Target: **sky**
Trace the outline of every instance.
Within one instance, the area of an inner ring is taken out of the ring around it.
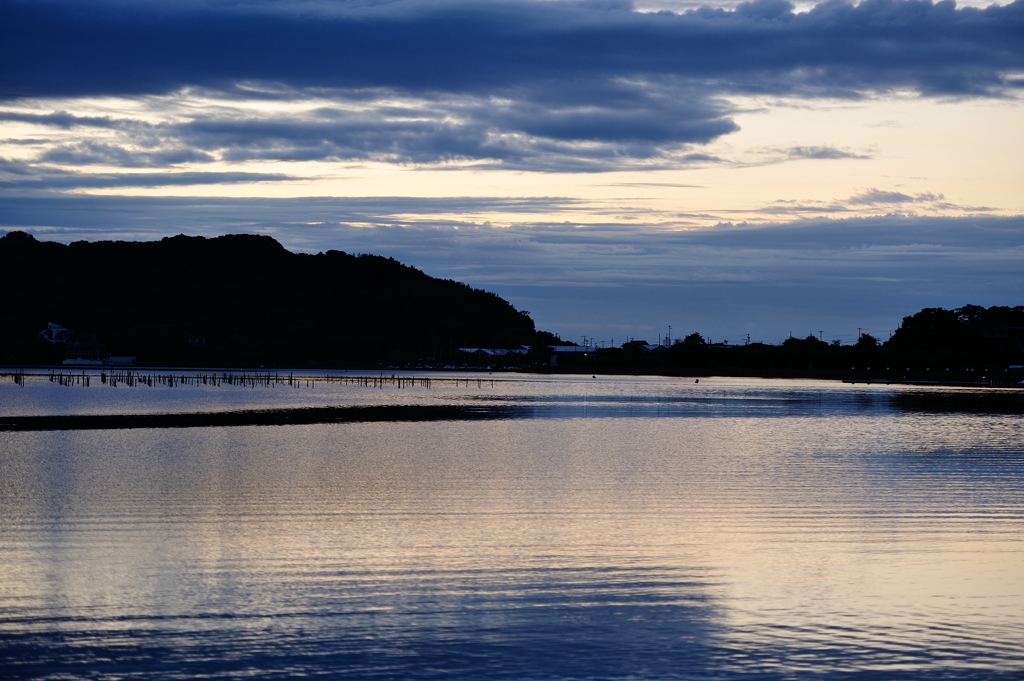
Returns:
[[[608,343],[699,333],[714,340],[778,342],[792,334],[853,343],[861,331],[886,339],[904,317],[924,307],[1024,305],[1024,0],[1003,4],[884,0],[842,2],[618,0],[184,0],[174,3],[145,0],[0,0],[0,230],[25,230],[47,240],[156,239],[175,234],[268,233],[293,251],[375,253],[497,293],[531,315],[539,327],[578,342],[584,337]]]

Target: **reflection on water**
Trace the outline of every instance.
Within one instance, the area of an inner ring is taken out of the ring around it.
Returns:
[[[396,406],[493,410],[490,418],[359,420],[262,425],[0,431],[0,665],[7,678],[274,677],[313,674],[374,678],[732,678],[753,673],[781,678],[826,674],[919,679],[923,673],[959,678],[1021,678],[1024,660],[1024,423],[1006,410],[907,408],[899,391],[811,382],[564,379],[496,382],[494,388],[370,391],[348,386],[307,390],[66,388],[37,384],[0,386],[2,416],[231,413]]]

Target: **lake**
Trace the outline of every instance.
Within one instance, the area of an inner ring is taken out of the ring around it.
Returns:
[[[469,678],[584,679],[886,678],[1021,679],[1024,671],[1024,420],[1015,402],[991,393],[809,381],[408,373],[420,382],[355,384],[340,371],[331,382],[256,385],[177,384],[68,386],[40,378],[0,383],[0,667],[3,678],[275,678],[305,676],[393,679]],[[24,419],[43,416],[82,417],[68,422]]]

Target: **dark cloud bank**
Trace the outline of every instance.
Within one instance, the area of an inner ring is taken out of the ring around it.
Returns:
[[[60,127],[117,129],[142,152],[75,144],[49,152],[40,162],[87,164],[119,159],[128,167],[199,160],[214,152],[226,160],[273,159],[367,159],[409,163],[473,160],[532,170],[606,170],[636,161],[672,165],[713,160],[691,149],[737,129],[724,95],[751,94],[849,98],[898,89],[929,96],[997,97],[1020,88],[1024,57],[1024,0],[983,10],[918,0],[869,0],[856,6],[828,1],[803,14],[782,0],[760,0],[739,5],[735,10],[701,9],[683,13],[639,13],[620,2],[475,2],[393,3],[194,2],[168,7],[156,2],[78,2],[0,0],[0,94],[7,98],[100,95],[160,95],[197,87],[217,97],[284,99],[318,96],[345,103],[279,119],[221,116],[160,125],[55,112],[35,116],[9,111],[3,117]],[[824,159],[843,157],[820,149],[801,149],[796,157]]]
[[[195,85],[225,90],[245,80],[269,81],[299,88],[395,88],[419,92],[487,93],[524,87],[540,87],[551,100],[580,101],[601,93],[601,84],[617,78],[676,78],[725,84],[733,91],[785,93],[803,91],[841,95],[868,89],[906,87],[942,94],[977,94],[998,91],[1009,84],[1003,74],[1024,65],[1024,2],[980,10],[918,0],[869,0],[856,6],[827,1],[807,13],[794,14],[789,3],[779,0],[743,3],[733,12],[707,8],[683,14],[640,14],[620,2],[548,2],[326,3],[322,5],[273,2],[235,3],[187,3],[172,9],[160,3],[3,1],[1,91],[10,95],[153,94]],[[557,135],[566,122],[556,117],[545,130]]]

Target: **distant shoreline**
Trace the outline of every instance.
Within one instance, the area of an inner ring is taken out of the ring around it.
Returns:
[[[25,378],[46,379],[52,376],[88,376],[94,379],[101,376],[153,376],[178,378],[204,376],[231,378],[235,380],[249,380],[255,378],[285,383],[290,374],[297,380],[317,381],[324,383],[351,381],[358,379],[410,381],[445,374],[547,376],[655,377],[689,379],[736,378],[794,380],[812,380],[853,385],[872,385],[1024,391],[1024,384],[1013,382],[934,381],[928,380],[893,380],[881,377],[852,379],[834,372],[748,372],[699,368],[664,371],[635,371],[594,367],[593,371],[576,368],[543,368],[538,370],[473,367],[436,368],[428,367],[260,367],[226,366],[220,367],[139,365],[133,366],[27,365],[0,367],[0,381],[15,379],[19,375]]]

